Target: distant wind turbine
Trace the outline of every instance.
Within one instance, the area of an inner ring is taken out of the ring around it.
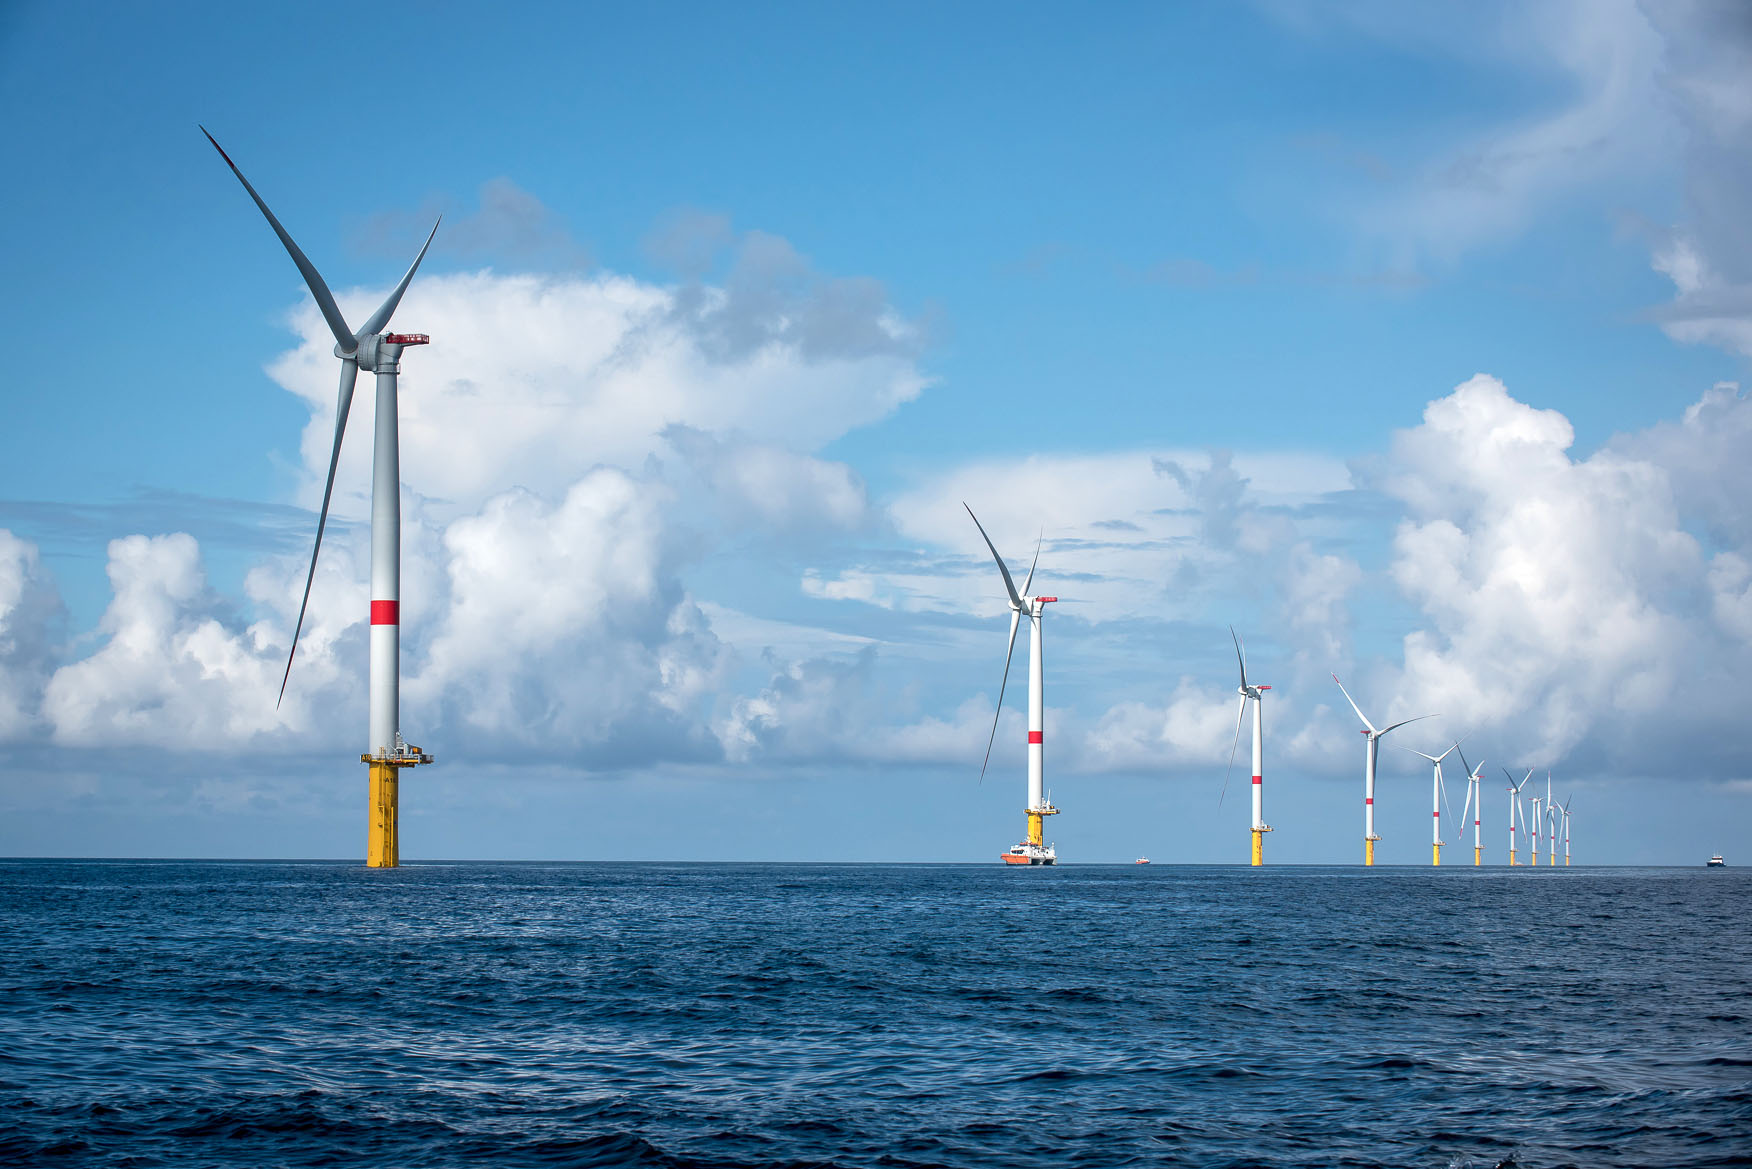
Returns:
[[[1250,685],[1246,675],[1244,649],[1231,625],[1230,630],[1236,647],[1240,672],[1240,699],[1235,737],[1223,787],[1225,792],[1248,702],[1252,702],[1254,710],[1252,737],[1252,790],[1251,865],[1263,866],[1263,834],[1273,830],[1263,820],[1262,763],[1262,712],[1263,692],[1271,689],[1270,685]]]
[[[1525,817],[1524,812],[1520,810],[1520,791],[1530,779],[1534,769],[1529,768],[1522,781],[1516,782],[1506,768],[1502,768],[1509,783],[1507,790],[1509,794],[1509,864],[1512,868],[1518,864],[1516,841],[1516,826],[1519,819],[1524,826]]]
[[[1365,811],[1364,864],[1371,867],[1374,863],[1374,844],[1379,838],[1374,831],[1374,798],[1379,739],[1401,726],[1433,716],[1419,716],[1393,724],[1378,731],[1362,712],[1336,675],[1332,674],[1334,680],[1366,728],[1362,733],[1367,736],[1365,767]]]
[[[1536,869],[1538,862],[1540,839],[1540,830],[1543,817],[1542,813],[1544,798],[1535,794],[1530,800],[1533,810],[1531,820],[1531,843],[1532,865]]]
[[[399,618],[400,524],[397,374],[401,355],[405,347],[428,344],[426,334],[383,333],[432,242],[437,223],[399,283],[356,333],[349,327],[322,277],[220,145],[201,127],[202,131],[253,199],[299,270],[335,340],[334,354],[341,362],[333,444],[309,570],[279,695],[283,699],[309,599],[351,402],[360,366],[376,375],[376,416],[372,495],[368,750],[360,758],[370,765],[370,823],[366,858],[369,867],[395,867],[399,864],[398,770],[432,762],[432,757],[404,743],[399,731]]]
[[[1564,848],[1565,866],[1569,866],[1571,862],[1570,845],[1570,823],[1571,817],[1570,804],[1573,799],[1573,795],[1564,801],[1561,806],[1562,826]]]
[[[1475,847],[1475,866],[1482,866],[1482,846],[1481,823],[1482,798],[1481,775],[1485,760],[1481,759],[1480,763],[1475,769],[1468,766],[1464,754],[1460,751],[1460,757],[1463,767],[1468,767],[1468,793],[1461,819],[1462,833],[1468,811],[1473,816]]]
[[[1004,672],[985,760],[982,764],[981,778],[988,767],[1020,619],[1026,614],[1030,622],[1030,668],[1029,672],[1027,840],[1012,847],[1002,858],[1007,864],[1048,865],[1056,864],[1056,849],[1044,842],[1043,817],[1059,813],[1044,793],[1043,762],[1044,693],[1041,619],[1045,605],[1058,601],[1058,597],[1028,595],[1038,558],[1039,546],[1022,590],[1019,594],[1004,562],[969,506],[963,503],[1000,568],[1012,613]]]
[[[1548,784],[1545,804],[1547,819],[1547,831],[1550,844],[1548,855],[1548,867],[1555,866],[1557,842],[1557,824],[1559,813],[1551,793],[1551,773],[1548,768]]]
[[[1442,760],[1459,747],[1457,742],[1437,757],[1409,748],[1402,748],[1433,763],[1432,797],[1433,801],[1433,840],[1432,867],[1439,867],[1441,863],[1441,847],[1445,842],[1442,837],[1441,824],[1441,808],[1445,798],[1445,789],[1443,781]]]

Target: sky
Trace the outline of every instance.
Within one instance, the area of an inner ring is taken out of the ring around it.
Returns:
[[[370,392],[356,398],[296,666],[276,708],[328,461],[337,371],[325,325],[284,250],[197,127],[212,131],[327,278],[350,321],[365,318],[444,218],[393,326],[433,338],[402,362],[403,733],[439,759],[402,784],[403,858],[992,861],[1023,832],[1025,660],[1020,649],[983,779],[1008,626],[1003,584],[963,502],[1011,563],[1062,599],[1045,617],[1048,831],[1063,861],[1245,862],[1250,840],[1232,625],[1265,700],[1267,861],[1352,864],[1361,857],[1363,741],[1334,673],[1376,724],[1432,714],[1382,740],[1377,859],[1427,864],[1433,785],[1424,760],[1457,739],[1483,772],[1485,861],[1505,858],[1508,767],[1571,803],[1575,863],[1686,864],[1747,851],[1752,793],[1742,694],[1752,680],[1752,218],[1752,10],[1726,0],[1405,5],[1365,0],[1168,5],[499,5],[126,6],[22,1],[0,12],[0,142],[5,426],[0,427],[0,856],[358,857],[364,848]],[[1458,846],[1465,774],[1447,768],[1446,839]]]

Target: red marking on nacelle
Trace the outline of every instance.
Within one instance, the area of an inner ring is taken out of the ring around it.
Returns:
[[[399,602],[394,600],[372,600],[370,611],[370,624],[375,625],[399,625]]]
[[[1273,688],[1269,685],[1260,685],[1255,688],[1261,691],[1267,691]]]
[[[391,344],[412,345],[422,345],[429,344],[429,336],[425,334],[389,334],[384,336],[384,341]]]
[[[1058,602],[1058,598],[1055,596],[1041,596],[1034,599],[1041,604]]]
[[[1043,732],[1039,731],[1030,731],[1028,734],[1028,744],[1043,744]]]

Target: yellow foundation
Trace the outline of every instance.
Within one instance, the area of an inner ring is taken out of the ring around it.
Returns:
[[[1251,833],[1252,840],[1251,849],[1251,865],[1257,867],[1263,865],[1263,841],[1264,829],[1253,829]]]
[[[1374,838],[1365,838],[1365,858],[1364,862],[1365,866],[1373,866],[1374,862]]]
[[[1482,866],[1482,849],[1480,845],[1479,847],[1475,847],[1475,866]]]
[[[1565,867],[1569,867],[1570,863],[1570,858],[1568,854],[1566,854],[1565,861]]]
[[[1432,865],[1438,867],[1441,865],[1441,858],[1440,845],[1432,845],[1433,850]]]
[[[1509,866],[1513,867],[1518,864],[1516,850],[1511,849],[1509,856]]]
[[[408,748],[405,754],[383,756],[361,755],[361,761],[369,765],[369,824],[367,846],[367,866],[375,868],[399,867],[399,831],[398,794],[400,769],[433,762],[432,755],[421,753],[417,747]]]
[[[399,863],[398,818],[398,784],[397,767],[391,763],[372,761],[369,766],[370,822],[367,845],[367,867],[397,867]]]
[[[1044,841],[1043,832],[1043,817],[1041,813],[1030,809],[1027,813],[1028,818],[1027,837],[1029,844],[1043,845]]]
[[[1549,853],[1548,867],[1555,866],[1555,853]]]

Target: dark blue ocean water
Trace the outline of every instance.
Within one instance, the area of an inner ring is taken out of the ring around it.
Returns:
[[[325,863],[0,862],[0,1162],[37,1165],[690,1166],[1711,1166],[1752,1164],[1752,871],[1224,868],[578,864],[440,864],[381,871]]]

